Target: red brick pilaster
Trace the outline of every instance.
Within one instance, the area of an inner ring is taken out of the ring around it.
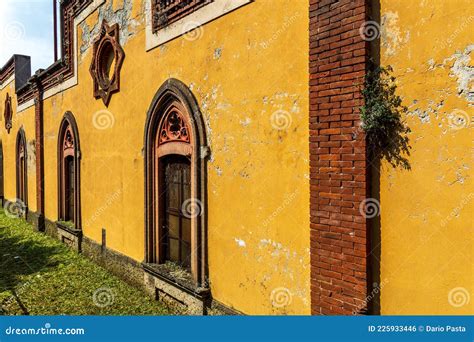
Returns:
[[[36,144],[35,142],[36,165],[36,194],[38,221],[38,229],[43,232],[44,228],[45,201],[44,190],[44,144],[43,121],[43,94],[41,82],[36,78],[34,78],[36,85],[36,89],[34,101],[35,107],[35,136]]]
[[[368,61],[368,45],[360,34],[359,29],[366,20],[368,9],[365,0],[310,0],[310,136],[310,154],[311,194],[310,203],[311,226],[310,230],[311,242],[311,293],[313,314],[342,314],[365,313],[367,309],[366,299],[368,292],[368,228],[366,220],[359,209],[361,203],[366,197],[368,188],[365,137],[359,130],[359,108],[363,103],[361,89]]]

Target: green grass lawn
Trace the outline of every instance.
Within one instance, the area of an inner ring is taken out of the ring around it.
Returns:
[[[137,315],[162,315],[171,314],[168,308],[161,303],[153,300],[141,291],[129,285],[86,258],[70,249],[58,241],[41,233],[35,232],[32,226],[21,219],[9,218],[0,209],[0,315]]]

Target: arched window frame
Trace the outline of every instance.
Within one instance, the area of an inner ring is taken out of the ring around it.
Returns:
[[[19,199],[22,203],[25,209],[28,207],[28,181],[27,173],[28,159],[26,137],[23,127],[21,127],[17,135],[16,142],[16,192],[17,202]]]
[[[153,192],[160,190],[160,181],[156,184],[156,175],[160,173],[159,168],[159,159],[171,155],[179,155],[189,157],[191,164],[191,197],[199,201],[199,215],[191,219],[192,240],[191,273],[196,285],[207,287],[207,168],[206,164],[209,151],[206,138],[204,122],[196,100],[187,86],[183,83],[175,79],[168,79],[157,92],[148,111],[145,129],[144,149],[145,155],[145,263],[163,263],[164,258],[160,244],[160,195]],[[177,107],[182,114],[185,124],[189,129],[189,141],[185,142],[177,140],[159,144],[159,130],[171,107]],[[156,203],[153,198],[159,199]]]
[[[58,157],[58,216],[59,220],[65,220],[66,214],[66,204],[65,195],[66,191],[65,186],[65,159],[72,156],[74,163],[74,190],[74,216],[73,221],[75,230],[82,230],[81,219],[81,203],[80,172],[80,160],[81,158],[79,134],[76,120],[71,112],[66,112],[64,115],[60,125],[58,136],[58,145],[57,149]],[[68,132],[72,141],[67,140]]]

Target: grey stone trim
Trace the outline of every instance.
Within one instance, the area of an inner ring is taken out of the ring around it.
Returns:
[[[119,252],[107,248],[103,248],[102,245],[83,235],[82,242],[82,253],[96,263],[133,286],[137,287],[143,290],[145,289],[144,280],[143,282],[144,272],[139,262]]]
[[[79,230],[70,228],[58,222],[56,222],[57,230],[57,238],[64,243],[76,251],[80,253],[82,249],[82,232]]]
[[[245,315],[245,314],[233,308],[227,306],[212,298],[211,305],[209,312],[210,315]]]
[[[38,230],[39,224],[39,218],[40,214],[37,213],[32,211],[27,211],[26,214],[26,221],[34,226],[35,229]]]
[[[192,315],[244,315],[243,313],[227,306],[212,298],[211,292],[209,288],[189,288],[158,272],[157,273],[155,268],[146,267],[144,263],[139,262],[119,252],[110,249],[81,234],[75,235],[70,231],[60,228],[61,225],[48,219],[43,218],[45,228],[44,233],[54,238],[61,240],[77,251],[90,259],[103,268],[125,281],[131,285],[140,289],[152,297],[165,303],[178,310],[178,313]],[[35,212],[29,211],[27,215],[26,220],[38,230],[39,225],[41,221],[41,215]],[[80,237],[80,247],[76,244],[64,240],[65,238],[73,241]]]

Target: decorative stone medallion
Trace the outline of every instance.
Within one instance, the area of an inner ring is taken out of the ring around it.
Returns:
[[[96,99],[101,98],[107,107],[112,94],[119,91],[120,87],[120,72],[125,55],[124,51],[120,45],[119,38],[119,25],[115,24],[111,26],[104,20],[101,27],[100,32],[93,44],[93,58],[90,70],[93,80],[94,96]]]
[[[11,98],[9,94],[7,92],[6,96],[4,112],[5,128],[9,134],[12,127],[12,113],[13,115],[12,109]]]

